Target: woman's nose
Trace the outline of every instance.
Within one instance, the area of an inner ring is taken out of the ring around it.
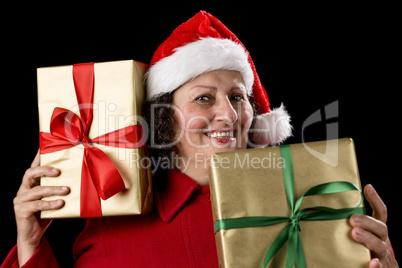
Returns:
[[[215,120],[218,121],[223,121],[227,124],[229,125],[233,125],[238,119],[238,114],[236,108],[238,107],[234,107],[231,101],[226,97],[221,99],[216,107],[216,111]]]

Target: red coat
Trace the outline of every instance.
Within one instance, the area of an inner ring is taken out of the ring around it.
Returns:
[[[76,260],[76,267],[136,267],[140,268],[157,267],[173,267],[177,268],[184,267],[218,267],[216,248],[214,237],[212,213],[209,186],[202,187],[189,177],[177,170],[170,170],[165,189],[155,189],[155,201],[157,212],[148,215],[98,218],[88,220],[85,228],[75,241],[73,252]],[[24,267],[58,267],[55,257],[45,237],[41,244],[34,254]],[[17,252],[16,247],[14,247],[1,267],[18,267]]]

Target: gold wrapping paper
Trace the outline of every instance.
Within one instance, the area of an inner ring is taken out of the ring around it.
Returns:
[[[279,146],[260,149],[251,149],[233,152],[216,154],[211,158],[210,175],[211,197],[214,220],[243,217],[260,216],[290,216],[290,210],[286,196],[282,170],[282,161]],[[361,188],[353,141],[349,139],[334,140],[290,145],[294,169],[295,195],[297,199],[310,188],[319,184],[335,181],[348,181]],[[366,267],[370,259],[370,253],[368,249],[351,238],[351,228],[348,219],[324,221],[300,221],[301,237],[308,267],[323,267],[327,268],[352,267],[361,268]],[[265,254],[280,232],[289,223],[284,223],[269,226],[221,230],[215,234],[220,267],[262,267]],[[304,198],[301,209],[309,207],[320,206],[335,208],[355,207],[359,203],[361,196],[357,191],[349,191],[340,193],[315,196]],[[285,267],[287,247],[287,242],[266,267]]]
[[[146,66],[141,63],[131,60],[94,63],[94,85],[93,118],[88,137],[92,138],[131,125],[141,124],[140,118],[141,108],[144,97],[143,76]],[[151,173],[149,168],[141,167],[140,161],[147,153],[142,149],[131,149],[110,147],[102,145],[92,144],[104,152],[114,164],[122,177],[126,190],[115,195],[105,201],[101,199],[102,216],[145,214],[150,212],[152,208],[152,192]],[[43,200],[64,199],[65,204],[61,209],[44,211],[40,212],[42,218],[75,218],[80,217],[80,201],[81,171],[84,148],[82,144],[73,147],[55,152],[40,155],[41,165],[54,167],[60,169],[61,173],[57,178],[42,177],[40,182],[42,186],[70,186],[70,193],[66,196],[55,196],[43,198]],[[71,110],[79,116],[79,112],[72,74],[72,65],[65,66],[37,68],[39,116],[39,128],[41,132],[49,132],[51,116],[55,107],[61,107]]]

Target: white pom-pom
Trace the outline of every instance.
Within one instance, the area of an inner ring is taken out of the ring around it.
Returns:
[[[282,103],[280,107],[272,110],[268,113],[262,114],[257,116],[255,121],[254,128],[252,131],[253,135],[253,142],[257,145],[267,145],[278,144],[282,142],[287,138],[292,135],[292,127],[290,123],[290,117]]]

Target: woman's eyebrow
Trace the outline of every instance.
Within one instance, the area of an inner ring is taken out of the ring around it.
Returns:
[[[244,85],[240,84],[238,85],[233,86],[232,85],[231,90],[239,89],[245,91],[246,91],[246,89]]]
[[[191,88],[189,89],[200,88],[204,88],[208,89],[217,90],[217,87],[213,86],[203,85],[196,85]]]
[[[200,88],[204,88],[208,89],[217,90],[217,87],[213,86],[203,85],[196,85],[190,88],[191,89]],[[230,90],[240,89],[241,90],[245,90],[245,87],[242,85],[235,85],[230,88]]]

